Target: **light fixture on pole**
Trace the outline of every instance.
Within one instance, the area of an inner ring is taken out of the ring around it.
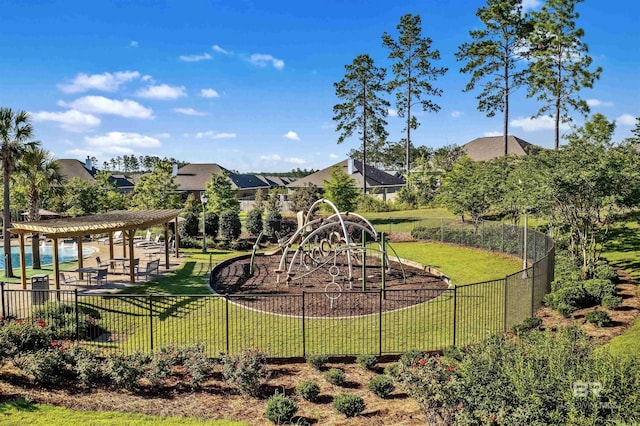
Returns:
[[[206,243],[205,214],[205,206],[208,200],[207,196],[206,196],[204,191],[200,193],[200,198],[202,206],[203,217],[202,221],[203,235],[203,240],[202,253],[207,253]]]

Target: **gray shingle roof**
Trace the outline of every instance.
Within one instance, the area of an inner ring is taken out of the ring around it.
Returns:
[[[490,137],[481,137],[473,140],[462,146],[465,153],[472,159],[476,161],[484,161],[503,156],[504,154],[504,145],[503,136],[494,136]],[[508,155],[524,156],[529,154],[531,150],[541,149],[530,143],[512,135],[508,135],[507,146]]]
[[[75,177],[80,179],[84,181],[93,181],[97,171],[94,167],[90,172],[85,166],[85,163],[75,159],[58,159],[56,161],[60,168],[61,174],[69,180]]]
[[[290,188],[302,187],[310,183],[321,188],[324,186],[324,181],[329,181],[331,172],[335,167],[339,167],[346,173],[348,173],[348,160],[344,160],[303,178],[298,179],[288,185]],[[401,178],[394,176],[367,164],[366,169],[367,187],[392,187],[403,186],[405,183]],[[354,168],[353,172],[350,176],[356,181],[356,187],[363,188],[362,162],[358,160],[354,160]]]
[[[244,174],[234,173],[214,163],[209,164],[189,164],[179,169],[175,180],[180,190],[187,191],[200,191],[205,189],[208,182],[213,174],[217,174],[223,172],[231,179],[233,190],[242,190],[262,188],[268,189],[271,187],[285,186],[288,180],[281,184],[282,179],[251,174]]]

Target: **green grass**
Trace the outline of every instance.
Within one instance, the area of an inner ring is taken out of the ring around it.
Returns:
[[[163,417],[138,414],[116,412],[77,411],[51,405],[37,404],[22,399],[0,403],[0,424],[21,426],[26,425],[38,426],[63,425],[73,426],[80,424],[87,426],[125,425],[132,426],[155,425],[165,425],[169,426],[188,425],[236,426],[245,425],[247,423],[225,420],[203,420],[180,417]]]

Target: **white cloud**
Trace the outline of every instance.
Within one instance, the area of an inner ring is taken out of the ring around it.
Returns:
[[[636,119],[633,115],[629,114],[623,114],[615,119],[616,123],[621,125],[628,126],[634,126],[636,123]]]
[[[148,86],[147,88],[139,90],[136,94],[140,97],[145,98],[163,100],[169,100],[176,99],[180,97],[186,96],[186,90],[184,86],[170,86],[166,84],[160,84],[162,85]]]
[[[276,161],[280,161],[281,159],[281,157],[279,155],[275,154],[271,155],[261,155],[260,158],[261,160]]]
[[[537,8],[541,5],[541,1],[539,0],[523,0],[522,3],[522,7],[523,11],[525,11]]]
[[[217,44],[212,46],[212,49],[217,52],[220,53],[227,55],[231,53],[226,50],[222,48],[218,45]]]
[[[458,118],[462,116],[464,114],[460,111],[455,111],[451,112],[451,117],[456,118]]]
[[[151,119],[154,118],[152,109],[146,108],[137,102],[125,99],[121,101],[107,98],[102,96],[86,96],[67,103],[62,101],[58,101],[58,105],[72,108],[85,113],[118,115],[122,117],[131,118]]]
[[[292,157],[291,158],[287,158],[284,160],[285,162],[300,165],[305,164],[306,162],[304,159]]]
[[[208,113],[202,112],[195,110],[192,108],[174,108],[173,111],[179,113],[186,115],[195,116],[204,116],[208,115]]]
[[[260,67],[265,67],[270,64],[276,69],[281,70],[284,68],[285,64],[283,60],[275,58],[273,55],[267,54],[251,54],[249,61],[253,64]]]
[[[139,47],[139,45],[138,41],[132,40],[129,45],[131,47],[137,47],[135,48]]]
[[[296,132],[292,131],[288,131],[287,133],[282,136],[287,139],[296,141],[300,141],[300,138]]]
[[[156,148],[161,146],[160,141],[156,138],[132,132],[110,132],[106,134],[95,136],[86,136],[84,139],[89,146],[110,151],[114,149],[122,148],[127,149],[132,149],[132,147],[149,149],[150,148]]]
[[[598,106],[607,107],[612,107],[614,103],[607,101],[601,101],[597,99],[587,99],[586,102],[589,107],[600,107]]]
[[[332,159],[334,159],[338,158],[338,155],[332,153],[330,155],[329,153],[329,157]]]
[[[86,114],[73,109],[62,112],[52,112],[44,111],[31,113],[31,117],[34,122],[49,121],[59,123],[61,128],[68,131],[77,132],[86,131],[101,124],[101,119],[90,114]]]
[[[219,93],[216,90],[209,88],[205,89],[201,89],[200,94],[200,96],[207,98],[216,98],[220,97]]]
[[[89,75],[84,73],[80,73],[73,79],[71,83],[65,84],[59,84],[57,88],[66,93],[79,93],[91,90],[96,90],[110,92],[117,91],[122,84],[131,81],[140,77],[140,73],[136,71],[124,71],[112,73],[106,72],[102,74],[97,74]]]
[[[555,128],[555,121],[552,117],[548,116],[542,116],[537,118],[525,117],[519,117],[511,121],[510,124],[513,127],[518,128],[522,128],[526,132],[530,132],[542,130],[551,130]],[[569,130],[570,128],[569,124],[560,122],[560,130]]]
[[[391,109],[388,109],[388,115],[392,117],[397,117],[398,115],[398,114],[397,110],[393,109],[389,108]]]
[[[215,131],[208,131],[204,132],[200,132],[196,133],[195,137],[198,139],[206,138],[213,139],[219,139],[236,138],[236,133],[226,132],[228,133],[219,133]]]
[[[494,131],[490,131],[488,132],[484,132],[483,135],[485,137],[489,137],[502,136],[503,134],[502,132]]]
[[[197,62],[205,60],[209,60],[213,58],[212,57],[209,53],[205,53],[201,55],[182,55],[178,58],[182,61],[187,62]]]
[[[159,133],[153,136],[157,137],[155,138],[166,139],[171,137],[171,134],[167,132],[162,132],[164,133]]]
[[[153,81],[152,76],[148,75],[145,75],[141,77],[141,81],[146,82],[151,82]]]

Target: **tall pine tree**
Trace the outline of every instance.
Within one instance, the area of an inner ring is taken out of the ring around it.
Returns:
[[[338,143],[342,143],[356,131],[362,141],[363,187],[363,192],[366,193],[367,184],[366,179],[366,160],[367,144],[372,144],[380,150],[388,135],[385,129],[387,123],[385,119],[388,113],[389,102],[379,95],[386,90],[384,82],[386,69],[376,67],[372,58],[366,54],[357,56],[352,63],[345,66],[345,77],[334,85],[337,97],[344,102],[337,104],[333,107],[334,115],[333,120],[337,122],[336,132],[340,132]]]

